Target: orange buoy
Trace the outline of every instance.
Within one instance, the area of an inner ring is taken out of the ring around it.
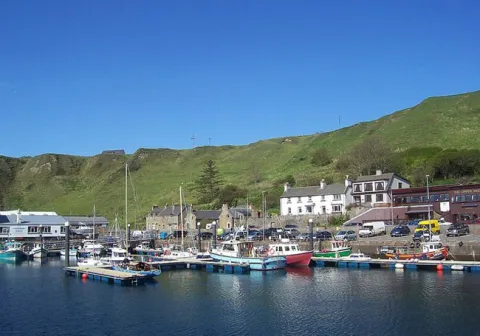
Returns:
[[[88,275],[84,273],[83,275],[82,273],[82,279],[87,279],[88,277]]]
[[[442,264],[438,264],[437,266],[437,270],[443,270],[443,265]]]

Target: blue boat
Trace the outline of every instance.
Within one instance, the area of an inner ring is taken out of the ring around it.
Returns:
[[[142,275],[148,278],[152,278],[160,275],[162,270],[158,269],[153,269],[147,264],[143,262],[137,262],[131,261],[133,262],[126,263],[119,265],[114,265],[113,264],[112,269],[117,271],[135,274]]]
[[[215,261],[242,264],[248,264],[251,270],[265,271],[283,269],[286,267],[286,256],[270,256],[258,255],[253,247],[253,242],[249,241],[242,242],[234,240],[236,241],[224,241],[219,249],[213,249],[210,253],[211,258]]]
[[[0,259],[3,260],[7,260],[16,262],[19,261],[26,259],[27,256],[23,250],[23,243],[19,242],[11,241],[10,242],[6,242],[4,247],[0,250]]]

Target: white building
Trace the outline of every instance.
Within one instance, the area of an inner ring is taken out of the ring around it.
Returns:
[[[295,188],[290,188],[287,182],[284,186],[284,192],[280,198],[280,211],[281,215],[325,215],[346,214],[346,206],[352,203],[353,199],[351,195],[351,182],[347,177],[344,184],[338,183],[327,185],[323,179],[319,186],[314,186]]]
[[[4,211],[0,212],[0,239],[13,239],[20,238],[24,240],[27,239],[37,239],[42,236],[45,239],[57,239],[65,237],[65,218],[56,214],[55,212],[40,212],[28,211],[24,212],[19,210],[14,210],[10,211]]]
[[[410,188],[411,184],[409,181],[394,173],[389,173],[383,174],[381,170],[377,170],[375,175],[358,176],[352,187],[352,194],[354,201],[357,205],[368,205],[373,206],[391,203],[391,190],[395,189]]]

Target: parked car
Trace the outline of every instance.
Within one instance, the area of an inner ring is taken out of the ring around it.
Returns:
[[[204,240],[212,239],[214,234],[212,232],[204,231],[206,232],[201,232],[201,239]],[[194,239],[197,240],[198,240],[198,235],[199,234],[195,235]]]
[[[413,236],[412,239],[414,242],[419,241],[424,241],[428,242],[430,239],[430,231],[427,229],[423,229],[425,230],[419,230],[415,231]],[[433,232],[432,231],[432,235],[434,235],[437,233]]]
[[[311,240],[309,238],[309,233],[302,233],[298,235],[297,238],[300,241],[307,241]]]
[[[251,240],[263,240],[263,232],[259,231],[250,231],[249,234],[248,239]]]
[[[298,228],[298,226],[294,224],[287,224],[286,226],[285,224],[285,229],[292,228],[296,228],[294,229]]]
[[[357,239],[357,235],[355,231],[351,230],[340,230],[335,236],[335,240],[345,240],[350,241],[355,240]]]
[[[182,236],[182,232],[181,230],[177,230],[175,231],[174,231],[168,235],[168,238],[173,239],[181,238]],[[187,237],[188,233],[187,231],[183,231],[183,237]]]
[[[463,223],[456,223],[458,224],[453,224],[448,227],[446,231],[446,235],[447,237],[451,236],[455,236],[466,235],[470,233],[469,228],[469,226]]]
[[[410,228],[406,225],[401,225],[403,226],[398,226],[392,229],[391,234],[390,232],[391,237],[400,237],[409,235],[411,232]]]
[[[318,231],[313,234],[314,241],[315,240],[328,240],[332,239],[333,236],[332,235],[329,231]]]
[[[284,232],[285,232],[286,237],[292,238],[296,238],[299,234],[300,236],[300,231],[298,229],[292,228],[286,228]]]

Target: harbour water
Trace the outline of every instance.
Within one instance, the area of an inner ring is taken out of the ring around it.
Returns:
[[[62,260],[55,258],[45,263],[31,261],[16,265],[0,263],[0,301],[3,307],[0,319],[0,331],[6,335],[392,335],[429,335],[478,334],[477,311],[480,300],[480,273],[467,273],[372,269],[308,268],[266,273],[252,272],[248,275],[237,275],[188,270],[166,271],[153,282],[140,287],[124,287],[64,276]]]

